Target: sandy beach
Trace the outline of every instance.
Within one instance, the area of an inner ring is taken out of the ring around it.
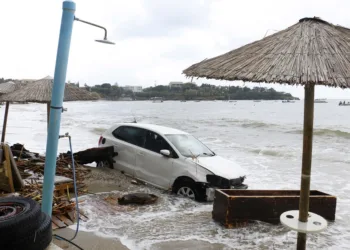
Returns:
[[[114,238],[108,238],[99,236],[93,233],[80,231],[77,236],[73,241],[74,243],[78,245],[85,250],[105,250],[109,249],[122,250],[127,250],[128,248],[123,245],[120,241]],[[67,228],[55,230],[53,233],[68,239],[72,238],[74,234],[74,230]],[[71,244],[63,240],[59,240],[55,238],[53,240],[54,244],[55,244],[63,249],[72,250],[77,248]]]

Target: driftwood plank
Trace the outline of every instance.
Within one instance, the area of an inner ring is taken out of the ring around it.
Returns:
[[[6,177],[4,173],[3,173],[1,174],[0,175],[0,190],[8,192],[12,192],[11,191],[9,184],[9,180],[7,176]]]
[[[12,193],[15,192],[13,181],[11,166],[10,161],[9,150],[7,146],[3,144],[4,155],[5,160],[3,164],[4,164],[5,172],[6,176],[8,177],[10,189]]]
[[[84,221],[85,223],[88,219],[88,217],[84,215],[84,214],[80,212],[79,216],[80,220]]]
[[[57,217],[62,221],[68,226],[75,224],[65,216],[63,215],[58,215]]]
[[[76,213],[74,209],[73,211],[69,211],[67,214],[69,219],[74,222],[76,221]]]
[[[59,218],[56,217],[58,216],[53,215],[52,218],[52,222],[54,222],[59,228],[63,228],[66,227],[66,224],[62,222]]]
[[[56,224],[52,222],[51,224],[52,226],[53,231],[54,230],[59,228]]]
[[[9,146],[5,144],[4,147],[6,147],[9,154],[10,161],[11,165],[12,173],[14,174],[13,177],[13,182],[14,186],[16,189],[20,189],[24,187],[24,183],[20,173],[17,167],[17,165],[13,157],[12,151],[11,151]]]

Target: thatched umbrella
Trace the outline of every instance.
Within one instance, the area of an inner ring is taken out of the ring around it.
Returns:
[[[12,102],[27,103],[25,102],[47,103],[47,122],[49,122],[49,118],[51,98],[52,91],[53,85],[53,78],[49,76],[39,80],[32,83],[27,84],[12,92],[4,95],[0,96],[0,101],[6,101],[6,106],[2,134],[1,142],[4,142],[7,122],[9,103]],[[93,95],[88,91],[84,89],[79,88],[70,84],[66,84],[65,90],[64,101],[82,101],[97,100],[98,98],[94,95]]]
[[[219,56],[197,63],[184,70],[184,74],[189,77],[204,77],[209,79],[232,80],[239,80],[252,82],[281,83],[292,85],[302,85],[305,89],[304,118],[303,147],[302,164],[301,189],[299,207],[299,221],[307,223],[309,207],[310,177],[311,172],[314,105],[314,91],[315,85],[321,85],[335,87],[350,88],[350,29],[334,25],[315,17],[316,18],[304,18],[292,26],[262,39],[246,45]],[[306,243],[306,234],[298,233],[297,249],[305,249]]]
[[[0,86],[0,94],[5,94],[10,93],[17,90],[21,87],[21,84],[13,82],[14,81],[7,81],[9,82],[1,83]]]

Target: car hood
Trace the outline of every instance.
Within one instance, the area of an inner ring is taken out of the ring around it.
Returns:
[[[228,160],[220,156],[214,155],[216,156],[208,157],[199,157],[193,161],[197,164],[203,167],[212,172],[216,175],[229,179],[237,178],[241,176],[247,175],[247,172],[235,162]]]

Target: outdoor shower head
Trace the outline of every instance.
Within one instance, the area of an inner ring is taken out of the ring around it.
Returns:
[[[114,45],[115,43],[111,41],[110,42],[107,38],[107,29],[102,26],[86,21],[82,20],[78,18],[74,17],[74,20],[79,21],[83,23],[97,27],[103,29],[105,33],[104,36],[105,37],[101,40],[98,39],[94,41],[106,44],[110,44]]]
[[[94,41],[106,44],[110,44],[114,45],[115,43],[106,39],[102,39],[104,40],[96,40]]]

